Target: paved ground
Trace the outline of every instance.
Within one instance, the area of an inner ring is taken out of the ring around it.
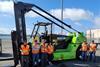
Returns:
[[[11,41],[12,40],[2,40],[2,54],[0,54],[0,59],[2,59],[13,58],[12,52],[13,54],[13,52],[11,48],[12,48]],[[10,67],[14,65],[14,64],[13,60],[9,60],[7,61],[0,61],[0,67]]]
[[[96,62],[91,62],[89,61],[85,62],[76,60],[72,60],[63,62],[57,63],[53,65],[47,66],[48,67],[100,67],[100,46],[99,44],[96,54]],[[11,58],[13,57],[12,53],[12,49],[10,48],[12,48],[11,43],[11,41],[7,42],[9,41],[3,41],[3,47],[2,45],[3,49],[3,53],[4,54],[0,55],[0,59]],[[14,65],[14,64],[13,60],[9,60],[7,61],[0,61],[0,67],[10,67]],[[17,67],[21,67],[19,66],[21,65],[17,66]]]

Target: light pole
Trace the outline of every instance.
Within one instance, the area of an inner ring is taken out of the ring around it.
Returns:
[[[63,0],[61,0],[61,19],[63,22]],[[61,34],[63,34],[63,29],[61,29]],[[63,27],[63,24],[60,25]]]
[[[90,30],[90,43],[92,38],[91,32],[91,28]]]

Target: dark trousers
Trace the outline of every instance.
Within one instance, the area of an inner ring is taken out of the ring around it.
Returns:
[[[29,56],[21,56],[21,67],[29,67]]]
[[[86,51],[82,51],[82,60],[86,60],[87,58],[87,52]]]
[[[95,52],[89,52],[89,60],[95,61]]]
[[[48,61],[52,62],[50,61],[52,61],[54,56],[52,55],[54,54],[48,54]]]
[[[41,67],[46,67],[48,62],[47,63],[48,59],[48,54],[46,53],[41,53]]]

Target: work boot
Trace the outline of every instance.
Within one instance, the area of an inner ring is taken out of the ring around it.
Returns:
[[[39,64],[41,61],[39,58],[38,60]]]

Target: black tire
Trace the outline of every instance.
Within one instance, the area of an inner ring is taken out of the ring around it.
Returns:
[[[81,57],[81,51],[80,50],[81,46],[80,44],[76,51],[76,59],[81,60],[80,55]]]

